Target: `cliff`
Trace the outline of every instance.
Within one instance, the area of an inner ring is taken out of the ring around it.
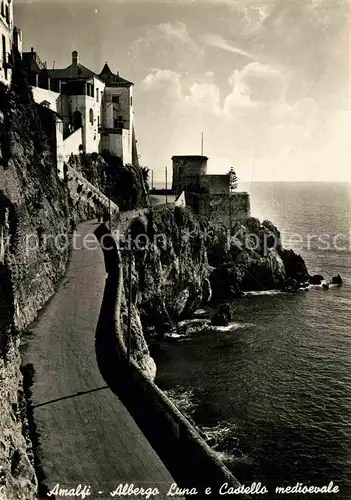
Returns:
[[[234,223],[231,232],[202,218],[198,219],[187,209],[179,207],[151,211],[145,229],[141,224],[133,237],[144,232],[147,236],[145,245],[134,252],[131,269],[132,291],[132,319],[131,323],[132,355],[142,368],[153,379],[156,368],[149,354],[147,340],[150,336],[161,335],[174,329],[178,321],[191,317],[195,310],[210,300],[226,300],[240,296],[243,291],[252,290],[285,289],[292,282],[301,283],[308,279],[308,273],[303,259],[292,251],[283,249],[278,230],[268,221],[261,222],[253,217],[242,218]],[[121,319],[126,341],[128,322],[127,299],[129,287],[128,252],[125,252],[123,259],[124,267],[124,289]]]
[[[53,294],[65,272],[70,253],[72,231],[76,222],[95,215],[94,205],[79,203],[79,211],[74,208],[76,201],[71,199],[66,184],[59,179],[51,149],[30,90],[27,86],[19,65],[14,72],[12,91],[0,84],[0,309],[0,490],[0,497],[4,500],[30,500],[36,496],[37,482],[34,470],[34,458],[30,436],[20,363],[19,345],[22,333]]]
[[[96,153],[88,154],[82,153],[78,156],[72,155],[69,161],[70,166],[82,173],[85,178],[107,196],[111,198],[122,210],[129,210],[141,207],[145,207],[149,205],[149,199],[147,181],[147,170],[137,165],[123,165],[119,158],[105,151],[100,155]]]
[[[148,346],[145,337],[166,333],[174,327],[176,321],[189,314],[193,311],[203,302],[207,302],[210,298],[209,269],[204,237],[200,224],[189,211],[181,208],[165,208],[161,210],[156,210],[150,213],[145,230],[147,245],[145,249],[140,249],[135,252],[132,261],[132,322],[131,326],[132,340],[132,355],[142,368],[149,372],[150,376],[155,373],[155,366],[149,356]],[[128,258],[128,252],[123,254],[124,286],[121,321],[126,336],[127,330],[127,300],[129,285]],[[138,234],[143,234],[144,230],[141,226]]]
[[[30,92],[24,85],[16,91],[10,91],[4,86],[0,86],[0,137],[1,155],[0,178],[0,234],[1,238],[0,273],[0,303],[3,311],[0,322],[0,377],[2,381],[0,395],[0,426],[1,430],[0,453],[1,481],[3,487],[2,498],[9,499],[17,498],[27,500],[34,498],[37,485],[31,444],[27,431],[26,409],[20,365],[19,347],[20,333],[36,316],[38,312],[54,292],[56,284],[64,274],[69,254],[69,245],[54,245],[54,239],[59,236],[69,242],[71,234],[71,222],[69,216],[69,201],[65,190],[57,176],[50,151]]]
[[[209,261],[213,268],[210,278],[214,296],[219,299],[237,295],[244,291],[259,291],[273,289],[283,290],[292,286],[296,288],[310,278],[304,260],[292,250],[283,248],[279,231],[273,224],[268,221],[260,222],[257,218],[248,217],[234,223],[230,233],[225,228],[208,226],[208,245]]]

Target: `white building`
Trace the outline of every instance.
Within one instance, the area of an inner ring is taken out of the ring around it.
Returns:
[[[32,88],[34,98],[37,103],[50,108],[61,116],[63,124],[64,156],[69,157],[71,153],[76,154],[82,150],[87,153],[107,151],[119,157],[123,164],[130,164],[133,160],[133,84],[112,72],[106,63],[99,76],[81,64],[79,60],[79,55],[77,51],[72,51],[72,63],[65,69],[48,69],[46,64],[41,61],[33,49],[22,54]]]
[[[13,34],[13,4],[12,0],[0,0],[0,19],[1,43],[1,51],[0,74],[0,81],[6,85],[10,84],[11,80],[12,70],[12,56]]]
[[[122,159],[123,164],[132,164],[133,136],[133,83],[126,80],[119,76],[119,73],[115,74],[111,71],[107,63],[106,63],[99,77],[106,83],[103,106],[103,114],[101,128],[101,142],[100,151],[106,150],[118,156]]]

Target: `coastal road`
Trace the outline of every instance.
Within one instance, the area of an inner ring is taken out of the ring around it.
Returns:
[[[95,354],[95,333],[103,295],[106,276],[103,254],[93,235],[98,223],[88,222],[79,226],[77,231],[82,237],[77,238],[78,246],[73,251],[67,274],[59,289],[31,329],[31,334],[27,337],[22,350],[22,365],[34,365],[33,383],[31,387],[34,420],[38,437],[37,453],[44,476],[43,482],[50,490],[58,484],[63,488],[75,488],[79,484],[91,486],[92,494],[89,499],[108,499],[111,492],[120,484],[131,483],[140,487],[157,487],[162,493],[155,498],[163,499],[171,484],[175,482],[120,400],[106,385],[98,369]],[[82,238],[89,234],[89,244],[82,248]],[[132,496],[118,496],[118,498],[135,498]]]

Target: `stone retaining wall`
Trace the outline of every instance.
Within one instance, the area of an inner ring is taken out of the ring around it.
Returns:
[[[194,498],[209,498],[205,493],[205,489],[211,487],[213,492],[218,491],[222,484],[226,483],[237,488],[240,484],[227,468],[218,458],[192,425],[159,388],[153,381],[149,380],[132,358],[129,363],[120,319],[123,296],[123,279],[122,258],[116,247],[112,252],[115,257],[105,257],[105,261],[110,263],[106,270],[108,274],[102,312],[100,316],[101,335],[106,335],[101,344],[103,350],[101,355],[109,357],[100,363],[100,368],[106,381],[126,405],[131,414],[147,438],[163,460],[180,487],[195,487],[198,491],[198,495]],[[109,329],[112,330],[109,341],[106,336]],[[112,350],[115,354],[111,355]]]

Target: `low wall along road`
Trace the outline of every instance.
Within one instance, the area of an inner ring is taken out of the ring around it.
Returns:
[[[122,258],[116,244],[113,249],[104,252],[108,276],[106,282],[104,297],[97,330],[96,342],[98,363],[104,379],[113,391],[120,397],[147,438],[160,456],[180,487],[197,489],[198,495],[188,498],[209,498],[205,493],[205,488],[212,488],[214,498],[222,484],[227,483],[231,486],[236,487],[241,485],[201,437],[197,431],[157,386],[147,378],[136,363],[132,360],[128,363],[126,347],[120,321],[121,306],[123,286]],[[101,225],[95,233],[99,241],[105,231]]]

